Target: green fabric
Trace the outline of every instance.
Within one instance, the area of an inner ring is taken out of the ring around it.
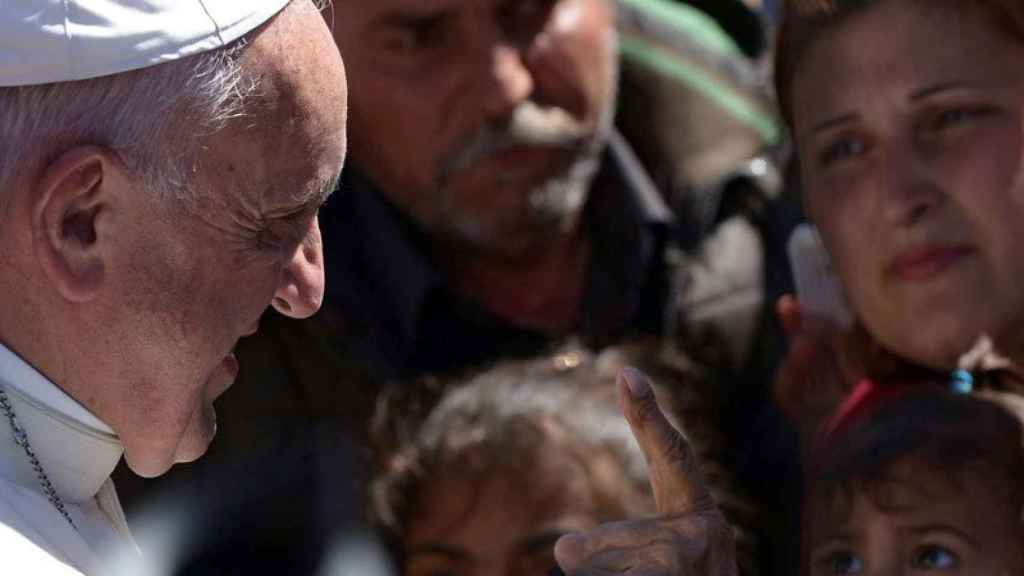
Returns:
[[[668,51],[638,37],[626,34],[621,34],[619,48],[622,56],[648,68],[677,80],[689,89],[696,90],[712,102],[755,131],[770,145],[776,144],[781,138],[780,127],[774,118],[760,110],[746,98],[719,82],[706,71],[690,63]]]
[[[711,16],[687,4],[671,0],[618,0],[618,5],[650,15],[682,35],[692,39],[710,51],[732,56],[744,56],[737,43],[720,26]]]

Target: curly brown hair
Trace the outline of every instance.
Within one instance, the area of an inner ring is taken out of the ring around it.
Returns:
[[[373,486],[373,515],[399,559],[407,526],[426,485],[443,470],[457,470],[471,480],[497,473],[527,479],[537,460],[539,447],[554,444],[575,463],[594,491],[599,522],[653,515],[654,503],[642,454],[618,408],[615,381],[619,369],[628,364],[638,366],[652,377],[661,404],[675,424],[683,428],[701,464],[710,492],[735,529],[742,574],[755,574],[754,508],[741,493],[725,463],[727,446],[721,427],[721,388],[712,385],[697,367],[684,359],[645,344],[612,348],[598,355],[575,348],[536,358],[504,361],[482,371],[425,380],[411,389],[428,390],[425,394],[409,395],[410,387],[404,387],[380,406],[378,428],[373,434],[378,456],[378,475]],[[475,508],[476,494],[464,495]]]

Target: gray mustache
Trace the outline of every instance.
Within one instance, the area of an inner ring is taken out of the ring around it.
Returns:
[[[543,107],[530,100],[521,104],[513,111],[507,124],[498,128],[487,126],[481,129],[447,156],[442,164],[438,179],[443,183],[454,174],[489,156],[517,146],[531,146],[570,149],[581,148],[586,141],[587,133],[584,127],[562,108],[554,107]]]

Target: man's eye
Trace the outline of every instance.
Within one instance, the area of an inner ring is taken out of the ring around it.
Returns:
[[[502,6],[498,14],[500,22],[504,25],[508,34],[518,40],[524,40],[528,37],[539,32],[548,20],[557,0],[512,0]]]
[[[820,155],[819,161],[821,165],[827,167],[839,162],[861,155],[866,149],[866,144],[862,139],[851,137],[844,137],[831,143],[824,148]]]
[[[941,546],[937,545],[926,545],[916,551],[914,557],[914,568],[921,570],[948,570],[959,566],[959,559],[956,554]]]
[[[409,18],[397,26],[398,47],[403,50],[412,51],[438,45],[444,40],[444,36],[446,19],[445,15],[432,15],[430,16]]]

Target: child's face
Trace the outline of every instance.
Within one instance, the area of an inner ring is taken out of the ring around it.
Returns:
[[[476,476],[454,469],[446,469],[423,486],[406,532],[406,575],[413,576],[545,575],[555,566],[553,548],[555,541],[565,533],[593,528],[609,514],[591,481],[592,473],[584,469],[577,455],[560,448],[545,447],[527,469],[516,472],[502,471]]]
[[[905,458],[886,470],[885,478],[873,483],[868,491],[858,488],[831,499],[813,503],[810,566],[811,576],[856,574],[860,575],[941,574],[986,575],[995,576],[1024,574],[1024,535],[1022,531],[1020,502],[1011,503],[1009,479],[996,479],[1007,475],[982,467],[965,469],[952,478],[917,460]]]

